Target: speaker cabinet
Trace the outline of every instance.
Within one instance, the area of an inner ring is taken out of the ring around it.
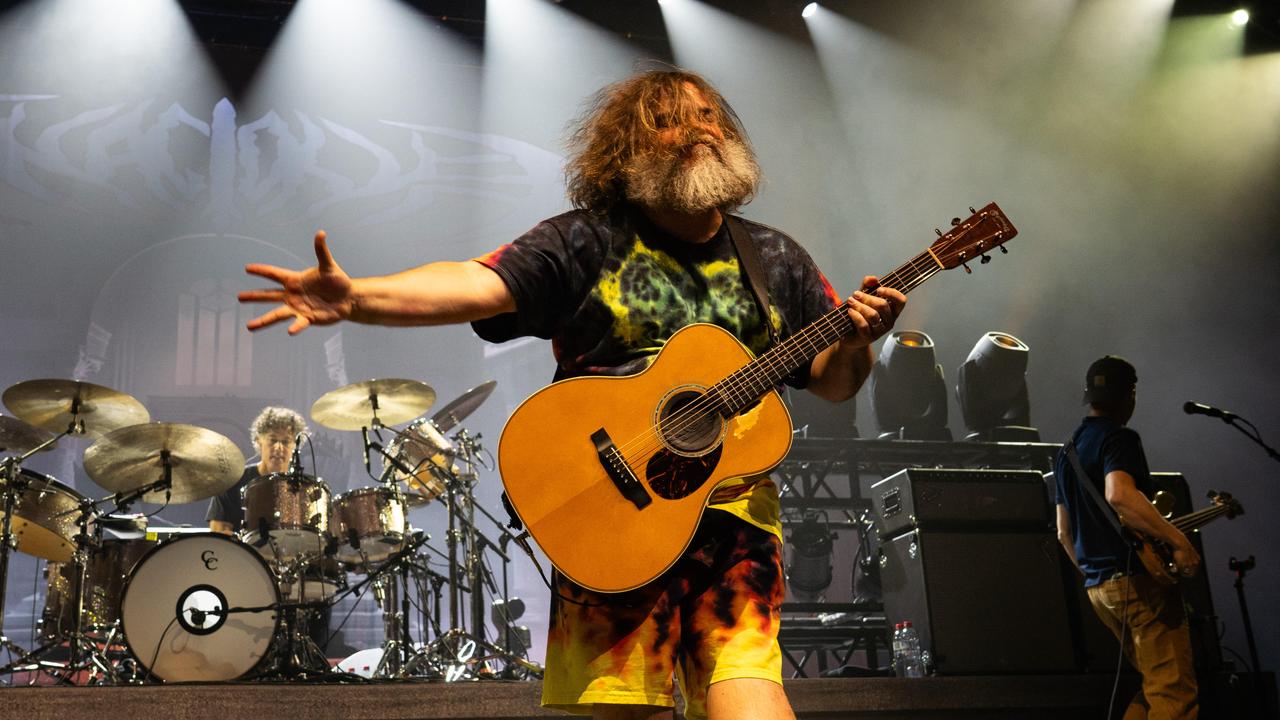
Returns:
[[[916,530],[882,541],[881,570],[885,616],[890,625],[909,619],[917,630],[935,673],[942,674],[1026,673],[1070,672],[1077,669],[1060,560],[1061,550],[1054,535],[1047,532],[983,530],[947,532]]]

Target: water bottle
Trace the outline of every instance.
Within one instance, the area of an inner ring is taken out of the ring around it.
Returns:
[[[892,650],[892,665],[895,675],[899,676],[903,676],[904,658],[904,653],[905,647],[903,639],[903,623],[896,623],[894,627],[891,644]]]
[[[902,622],[901,638],[902,652],[898,675],[902,677],[924,677],[925,673],[919,636],[913,627],[910,621]]]

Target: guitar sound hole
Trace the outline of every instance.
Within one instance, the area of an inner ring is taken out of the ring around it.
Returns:
[[[703,397],[702,393],[692,390],[682,390],[668,396],[659,413],[658,423],[663,441],[672,451],[686,455],[698,455],[717,445],[721,436],[723,421],[709,402],[697,403]]]

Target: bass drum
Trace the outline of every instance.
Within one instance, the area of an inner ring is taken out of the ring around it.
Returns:
[[[275,578],[261,555],[234,538],[213,533],[180,535],[155,548],[138,562],[124,588],[120,612],[126,645],[143,669],[153,676],[167,682],[198,681],[223,681],[239,678],[255,668],[269,652],[281,621],[274,608],[255,612],[220,613],[227,608],[262,608],[278,606],[280,599]]]

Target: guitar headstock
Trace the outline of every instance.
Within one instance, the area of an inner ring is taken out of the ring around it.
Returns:
[[[1225,507],[1226,513],[1226,517],[1230,519],[1240,515],[1244,514],[1244,509],[1239,500],[1233,498],[1231,494],[1226,492],[1219,492],[1211,490],[1207,495],[1213,504]]]
[[[963,265],[967,273],[971,271],[967,263],[975,259],[984,264],[990,260],[988,252],[997,248],[1003,253],[1008,253],[1003,244],[1017,235],[1017,230],[998,206],[993,202],[978,210],[969,209],[973,214],[965,220],[953,219],[952,229],[945,233],[938,231],[940,237],[930,247],[930,254],[947,270]]]

